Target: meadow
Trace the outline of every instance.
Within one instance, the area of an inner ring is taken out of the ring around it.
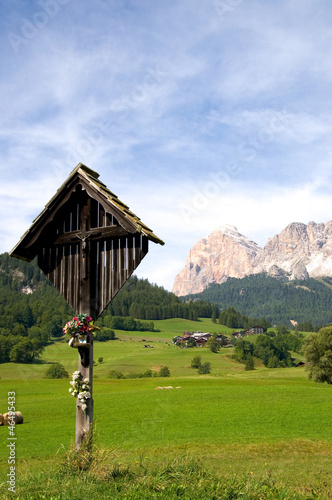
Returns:
[[[309,381],[303,368],[268,369],[257,363],[255,371],[245,372],[244,366],[231,358],[232,348],[224,348],[218,353],[212,353],[206,348],[180,349],[171,344],[172,338],[186,329],[230,333],[228,329],[204,319],[199,323],[180,319],[154,322],[159,332],[116,332],[117,340],[94,344],[94,407],[95,417],[94,440],[101,455],[106,454],[111,465],[106,482],[99,476],[105,466],[100,464],[95,468],[100,472],[93,478],[86,472],[81,490],[76,481],[77,475],[57,477],[67,459],[75,436],[75,401],[68,392],[69,379],[51,380],[42,378],[51,363],[60,361],[71,374],[77,367],[77,352],[60,339],[47,347],[39,363],[31,365],[0,364],[0,413],[6,412],[8,392],[15,392],[16,408],[25,416],[24,424],[16,427],[17,498],[43,498],[40,491],[47,491],[45,498],[86,498],[93,494],[101,498],[165,498],[194,498],[201,487],[201,498],[329,498],[332,487],[330,472],[332,464],[331,387]],[[127,373],[159,368],[167,365],[172,373],[170,378],[110,379],[106,376],[112,368]],[[0,427],[3,444],[0,451],[1,468],[0,487],[5,492],[8,469],[7,427]],[[211,364],[211,375],[200,375],[190,367],[191,358],[198,354]],[[206,488],[216,485],[237,485],[237,493],[222,496],[216,486],[214,493]],[[110,492],[110,483],[119,490]],[[134,490],[138,484],[143,484],[142,490]],[[168,473],[161,479],[160,470]],[[155,389],[171,385],[172,389]],[[190,484],[195,487],[189,496]],[[153,485],[147,494],[147,484]]]

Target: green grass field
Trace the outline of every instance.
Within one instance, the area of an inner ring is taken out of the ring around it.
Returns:
[[[330,472],[332,466],[331,387],[309,381],[303,368],[269,369],[259,365],[251,372],[244,371],[244,365],[234,362],[230,356],[232,349],[226,348],[215,354],[206,348],[180,349],[171,344],[171,339],[183,330],[226,331],[207,320],[197,323],[184,320],[167,320],[154,323],[160,333],[116,332],[118,340],[94,344],[94,359],[103,358],[94,368],[95,443],[102,449],[112,450],[112,460],[124,467],[159,470],[164,461],[192,457],[199,460],[206,471],[218,478],[229,478],[230,482],[243,477],[267,483],[267,478],[288,491],[287,496],[275,495],[271,498],[291,498],[291,493],[302,495],[295,498],[328,498],[332,487]],[[75,401],[68,392],[69,380],[47,380],[42,377],[51,362],[61,362],[70,373],[77,369],[77,351],[68,347],[63,341],[58,341],[45,349],[41,362],[31,365],[0,364],[0,413],[6,412],[8,391],[15,391],[16,407],[24,416],[24,424],[16,427],[17,484],[22,498],[42,498],[24,496],[22,492],[29,491],[28,481],[49,481],[50,471],[58,468],[73,442],[75,431]],[[171,378],[153,378],[116,380],[107,378],[108,371],[114,369],[126,372],[141,372],[167,364],[171,373]],[[190,366],[191,359],[197,354],[212,364],[211,375],[199,375]],[[8,450],[4,444],[0,450],[1,469],[0,486],[5,492],[8,469]],[[127,486],[126,494],[107,496],[99,491],[100,498],[154,498],[151,492],[146,496],[131,496]],[[1,440],[6,445],[9,436],[7,427],[0,427]],[[155,390],[160,386],[172,386],[173,389]],[[61,491],[54,486],[48,491]],[[215,498],[233,498],[237,497],[216,496]],[[248,494],[245,498],[259,498]],[[53,498],[71,498],[59,495]],[[269,498],[267,492],[260,498]],[[77,498],[85,498],[82,492]],[[154,348],[144,348],[145,344]]]

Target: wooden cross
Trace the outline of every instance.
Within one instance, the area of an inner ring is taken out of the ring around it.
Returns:
[[[89,198],[81,211],[80,229],[72,231],[65,232],[56,238],[54,244],[62,244],[80,242],[80,252],[82,265],[80,278],[82,286],[83,294],[89,297],[90,255],[90,242],[93,240],[100,240],[105,238],[122,236],[128,233],[120,226],[109,226],[93,228],[90,227],[91,204]],[[92,438],[93,406],[92,390],[93,380],[93,335],[91,332],[87,337],[87,343],[83,344],[75,343],[74,346],[78,348],[79,355],[78,362],[78,370],[82,375],[82,377],[88,379],[91,397],[87,402],[87,407],[84,412],[77,401],[76,410],[76,422],[75,445],[77,450],[88,437]],[[96,319],[90,305],[88,299],[81,302],[85,310],[81,311]]]
[[[149,241],[164,244],[126,205],[99,180],[99,174],[88,167],[79,163],[48,203],[9,254],[28,262],[38,256],[38,266],[45,274],[51,283],[61,294],[77,315],[86,313],[95,321],[134,271],[148,252]],[[88,379],[92,395],[93,367],[93,335],[91,331],[86,337],[87,343],[74,342],[80,354],[78,368],[83,377]],[[89,434],[93,416],[93,402],[92,397],[87,400],[87,407],[84,412],[78,401],[76,415],[76,432],[75,443],[78,450]]]
[[[72,243],[76,241],[80,241],[80,252],[82,260],[82,268],[81,279],[86,280],[88,279],[89,271],[89,241],[94,240],[98,240],[111,237],[122,236],[128,233],[120,226],[109,226],[94,228],[90,228],[90,198],[83,208],[81,214],[81,229],[67,232],[65,232],[55,240],[55,244]],[[88,313],[90,316],[94,316],[92,311],[83,311]]]

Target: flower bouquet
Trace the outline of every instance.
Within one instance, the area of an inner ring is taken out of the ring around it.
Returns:
[[[92,333],[100,328],[95,326],[94,325],[91,317],[86,314],[81,314],[74,317],[71,321],[67,322],[63,329],[63,333],[68,335],[72,338],[69,341],[69,345],[73,346],[74,342],[78,341],[82,343],[86,343],[86,336],[91,333]]]

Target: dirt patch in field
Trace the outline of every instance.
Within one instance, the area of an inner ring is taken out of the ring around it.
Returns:
[[[150,369],[153,371],[157,371],[159,372],[160,370],[164,365],[155,365]]]

